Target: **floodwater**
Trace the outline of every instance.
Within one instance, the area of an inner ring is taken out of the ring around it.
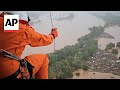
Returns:
[[[92,15],[91,13],[96,12],[98,11],[51,11],[52,17],[53,26],[58,28],[59,29],[58,34],[59,32],[59,36],[55,41],[55,49],[58,50],[64,47],[65,46],[70,45],[74,45],[77,41],[77,39],[89,33],[89,32],[88,28],[94,26],[99,26],[99,25],[103,26],[105,23],[102,19],[98,18],[97,17]],[[38,32],[44,34],[49,34],[51,30],[52,26],[50,19],[50,12],[48,11],[27,11],[27,12],[30,17],[32,22],[31,23],[32,27]],[[115,43],[120,42],[120,27],[115,26],[113,27],[106,28],[105,32],[115,37],[115,39],[100,38],[98,44],[99,45],[98,47],[103,50],[105,49],[107,44],[111,42]],[[26,57],[24,56],[32,54],[45,53],[43,54],[54,52],[54,43],[51,44],[51,45],[40,47],[33,47],[27,46],[24,51],[22,55],[22,57]],[[118,56],[120,56],[120,49],[119,52]],[[104,13],[102,12],[102,10],[100,14]],[[2,12],[1,10],[0,13]]]
[[[108,73],[94,72],[87,71],[80,69],[78,70],[74,72],[73,71],[73,75],[72,79],[120,79],[120,76],[116,75],[111,74],[113,73]],[[79,76],[76,75],[76,73],[79,73]]]
[[[97,26],[101,25],[102,26],[104,25],[104,21],[90,14],[89,13],[91,12],[83,11],[53,11],[51,12],[52,16],[52,19],[54,27],[57,27],[59,29],[58,34],[59,32],[59,36],[60,37],[56,38],[55,43],[55,49],[58,50],[64,47],[65,46],[70,45],[74,45],[77,41],[77,39],[89,33],[89,32],[88,28],[93,26]],[[40,11],[36,12],[32,11],[34,12],[30,11],[32,12],[28,12],[29,15],[32,20],[32,21],[37,22],[38,18],[40,21],[41,22],[32,24],[33,27],[37,32],[45,34],[49,34],[51,30],[52,26],[50,19],[50,15],[49,11]],[[51,44],[51,45],[40,47],[33,47],[35,48],[28,46],[26,47],[24,52],[23,53],[22,57],[26,56],[27,55],[38,53],[45,53],[43,54],[54,52],[54,43]],[[73,16],[71,17],[68,15],[72,14]],[[61,17],[61,20],[56,20],[59,19],[60,19]]]
[[[111,39],[101,38],[99,40],[99,48],[103,50],[105,49],[107,44],[111,42],[115,43],[116,44],[118,42],[120,42],[120,27],[116,26],[114,26],[112,27],[106,28],[105,32],[113,36],[115,39]]]
[[[103,50],[107,47],[105,46],[111,42],[115,44],[116,46],[117,42],[120,42],[120,27],[116,26],[114,26],[112,27],[106,28],[105,32],[113,36],[115,39],[111,39],[101,38],[98,40],[98,47]],[[117,57],[120,57],[120,49],[118,49],[119,53],[118,53]]]
[[[53,11],[51,12],[52,16],[53,26],[58,28],[59,29],[58,34],[59,32],[59,36],[55,41],[55,49],[58,50],[68,45],[74,45],[77,41],[77,39],[89,33],[89,32],[88,28],[91,27],[96,26],[100,26],[98,25],[104,26],[105,22],[101,19],[97,18],[97,17],[90,14],[92,12],[84,11]],[[29,15],[32,21],[31,24],[34,29],[38,32],[44,34],[49,34],[51,30],[52,26],[50,19],[50,12],[48,11],[28,11],[28,15]],[[120,79],[120,76],[114,75],[110,73],[109,73],[91,72],[82,70],[77,70],[79,71],[75,71],[74,74],[73,79],[112,79],[110,78]],[[120,27],[115,26],[113,27],[106,28],[105,32],[115,37],[115,39],[110,39],[100,38],[98,44],[99,42],[98,47],[103,50],[104,48],[105,50],[106,45],[111,42],[115,43],[120,42]],[[24,57],[31,54],[38,54],[42,53],[44,54],[54,52],[54,43],[51,44],[51,45],[40,47],[34,47],[26,46],[26,47],[22,55],[22,57]],[[79,72],[80,74],[80,76],[75,76],[76,72]],[[118,56],[120,56],[120,49],[119,52]]]

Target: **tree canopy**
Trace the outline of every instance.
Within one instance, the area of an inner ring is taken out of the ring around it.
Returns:
[[[75,70],[82,68],[86,70],[88,69],[88,65],[81,65],[81,61],[85,61],[95,53],[98,48],[98,43],[95,39],[96,37],[100,37],[99,36],[103,31],[104,33],[104,28],[101,26],[96,26],[89,28],[90,32],[90,33],[77,39],[77,43],[75,45],[71,45],[65,46],[65,47],[61,49],[56,51],[57,52],[48,54],[50,60],[49,71],[49,78],[57,78],[61,79],[64,78],[68,78],[72,77],[72,72]]]

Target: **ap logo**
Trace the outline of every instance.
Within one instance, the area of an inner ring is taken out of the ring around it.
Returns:
[[[19,15],[4,15],[4,32],[12,32],[20,30],[19,29]]]

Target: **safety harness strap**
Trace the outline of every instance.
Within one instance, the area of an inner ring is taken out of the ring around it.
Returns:
[[[20,67],[15,73],[7,77],[3,78],[4,79],[17,79],[17,75],[18,76],[20,72]]]
[[[15,54],[9,52],[2,49],[0,49],[0,55],[4,56],[5,57],[10,58],[14,60],[20,61],[22,59],[18,58]]]
[[[17,77],[20,73],[20,67],[15,73],[5,78],[2,79],[17,79]],[[28,64],[28,70],[30,74],[30,80],[32,77],[33,73],[33,69],[34,67],[28,62],[27,66]]]
[[[22,74],[22,79],[23,78],[26,76],[23,76],[23,73],[24,73],[28,72],[29,70],[30,76],[31,79],[33,73],[33,69],[34,67],[27,61],[23,59],[18,58],[17,56],[7,51],[0,49],[0,55],[1,55],[5,57],[13,59],[11,60],[15,60],[19,62],[20,62],[20,66],[18,70],[12,75],[6,78],[8,79],[12,79],[10,78],[15,79],[17,79],[18,74],[21,73]],[[26,70],[25,72],[21,72],[23,71],[21,70],[23,66],[24,68],[25,66]],[[28,77],[26,77],[26,78],[27,78]]]

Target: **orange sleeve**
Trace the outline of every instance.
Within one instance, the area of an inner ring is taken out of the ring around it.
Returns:
[[[27,36],[29,37],[29,45],[33,47],[42,46],[46,46],[52,43],[54,39],[52,35],[47,35],[41,34],[37,32],[31,27],[30,27],[27,32]]]

